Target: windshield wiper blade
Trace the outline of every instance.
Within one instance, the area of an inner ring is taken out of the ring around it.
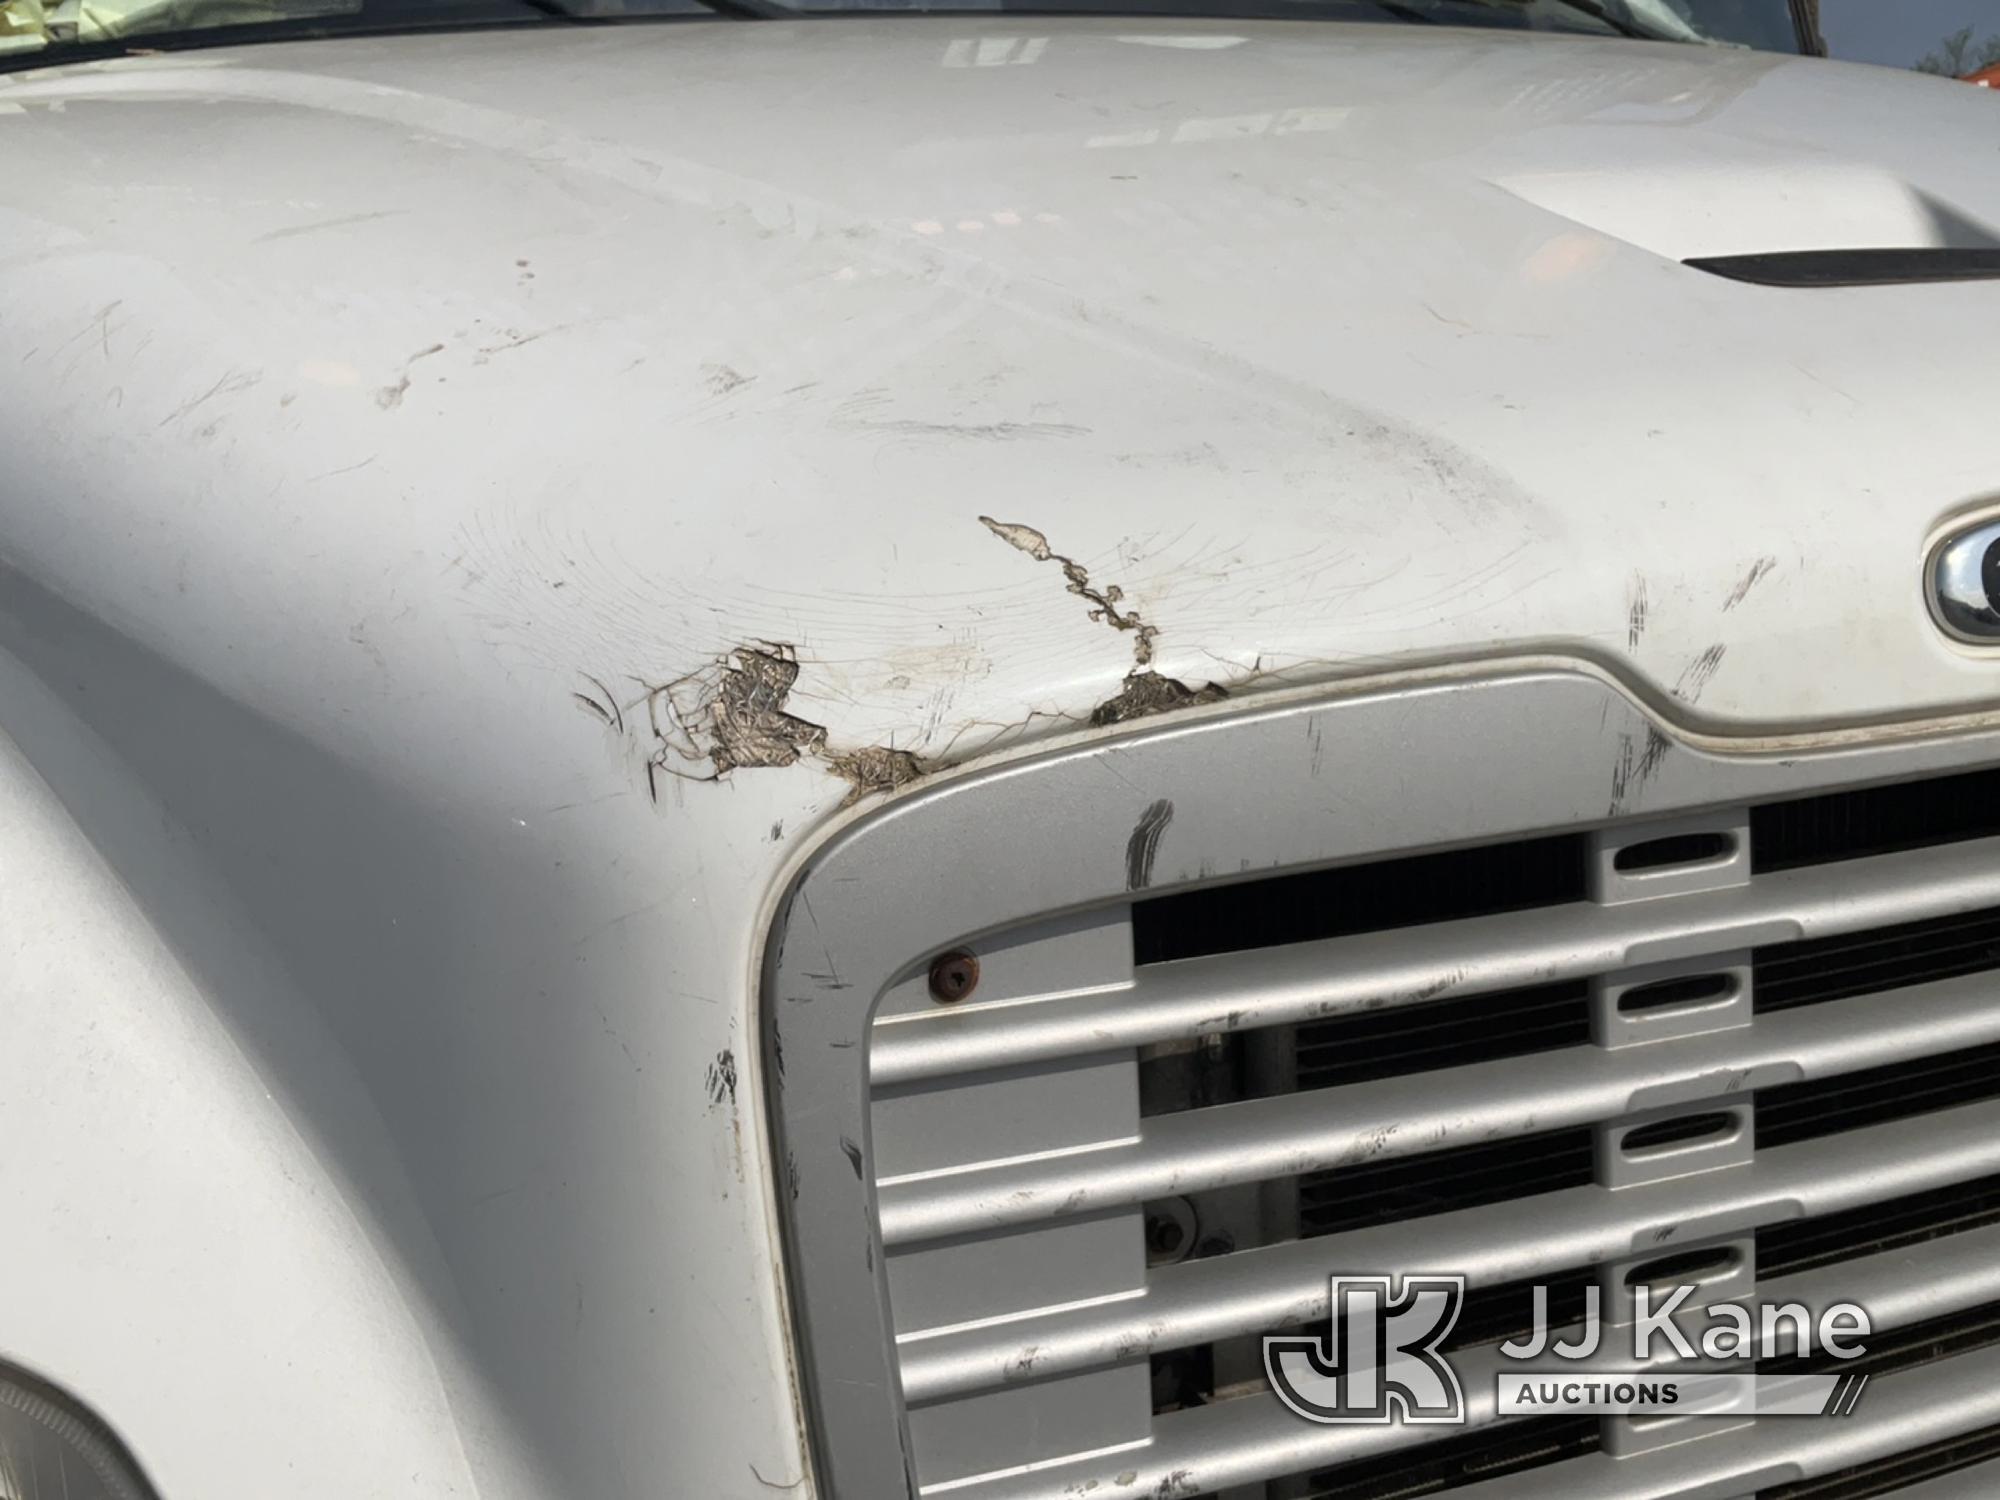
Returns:
[[[1604,24],[1621,35],[1635,39],[1683,42],[1693,39],[1650,28],[1614,12],[1600,0],[1553,0],[1560,6],[1588,15]]]
[[[1601,0],[1548,0],[1551,4],[1589,16],[1620,35],[1635,39],[1681,42],[1694,42],[1708,40],[1697,33],[1681,34],[1651,28],[1612,9]],[[1526,11],[1534,4],[1534,0],[1447,0],[1447,2],[1479,7],[1484,9]]]

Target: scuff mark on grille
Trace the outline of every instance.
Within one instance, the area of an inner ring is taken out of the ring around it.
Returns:
[[[1620,735],[1619,752],[1613,763],[1607,815],[1615,816],[1622,812],[1633,781],[1637,765],[1637,753],[1633,738],[1628,732]]]
[[[1646,628],[1649,608],[1646,584],[1642,575],[1634,574],[1630,585],[1627,624],[1627,638],[1628,650],[1636,649]]]
[[[1672,689],[1673,696],[1691,705],[1697,702],[1701,693],[1720,666],[1728,648],[1723,644],[1717,643],[1707,648],[1685,668]]]
[[[1630,734],[1621,734],[1619,755],[1613,763],[1611,793],[1607,814],[1615,816],[1624,811],[1628,800],[1643,790],[1658,773],[1672,747],[1672,741],[1656,726],[1649,724],[1641,747]]]
[[[1150,804],[1139,819],[1128,841],[1126,855],[1128,890],[1140,890],[1149,886],[1160,841],[1174,814],[1172,801],[1160,798]]]

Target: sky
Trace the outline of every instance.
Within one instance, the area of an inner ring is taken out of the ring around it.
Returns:
[[[1937,47],[1943,38],[1966,26],[1974,26],[1976,40],[2000,33],[2000,0],[1821,0],[1822,27],[1833,57],[1906,67]]]

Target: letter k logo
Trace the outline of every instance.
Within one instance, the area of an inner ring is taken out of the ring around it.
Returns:
[[[1280,1399],[1295,1413],[1317,1423],[1387,1423],[1399,1417],[1408,1424],[1462,1424],[1465,1419],[1463,1393],[1456,1372],[1438,1349],[1457,1321],[1466,1295],[1463,1276],[1404,1276],[1399,1296],[1387,1276],[1334,1276],[1330,1283],[1331,1328],[1326,1339],[1300,1335],[1267,1337],[1264,1341],[1265,1371]]]

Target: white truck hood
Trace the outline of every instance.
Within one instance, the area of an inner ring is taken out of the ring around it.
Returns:
[[[1529,647],[1589,655],[1714,724],[1808,727],[1938,712],[1991,699],[2000,665],[1943,646],[1921,605],[1920,557],[1938,519],[2000,489],[1991,284],[1799,292],[1729,283],[1676,264],[1685,255],[1994,239],[2000,222],[2000,114],[1989,97],[1920,77],[1728,51],[1391,25],[1050,23],[955,18],[756,27],[699,23],[267,46],[0,79],[10,195],[0,312],[10,333],[8,557],[98,610],[150,615],[161,639],[195,656],[245,632],[334,692],[413,652],[505,656],[535,695],[672,680],[747,642],[788,642],[803,663],[792,703],[840,744],[958,757],[994,733],[1054,727],[1115,695],[1134,658],[1057,576],[996,539],[978,517],[1033,527],[1154,630],[1154,665],[1191,687],[1293,684],[1389,663]]]
[[[1682,267],[1689,254],[1987,240],[2000,222],[2000,107],[1982,91],[1887,72],[1694,48],[1384,25],[956,18],[537,29],[254,46],[0,77],[0,732],[1,815],[51,832],[0,843],[49,892],[113,886],[132,906],[0,904],[11,975],[0,1049],[48,1088],[8,1099],[6,1352],[105,1412],[168,1496],[638,1496],[807,1494],[772,1216],[787,1174],[764,1145],[756,977],[775,892],[847,796],[1002,747],[1203,699],[1529,653],[1616,674],[1670,718],[1754,744],[1985,710],[2000,662],[1947,646],[1925,617],[1919,564],[1940,520],[1999,493],[1994,283],[1827,291],[1755,288]],[[58,843],[89,879],[46,879]]]

